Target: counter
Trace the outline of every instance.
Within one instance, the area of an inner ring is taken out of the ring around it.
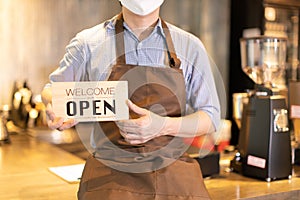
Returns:
[[[292,200],[300,199],[300,166],[293,166],[293,174],[291,179],[287,179],[277,180],[270,182],[265,181],[252,178],[246,177],[234,172],[228,172],[228,167],[233,156],[229,155],[223,154],[220,160],[220,174],[209,178],[205,180],[206,186],[213,200],[246,199],[277,200],[281,200],[285,199]]]
[[[65,181],[52,173],[48,169],[48,167],[70,165],[84,163],[84,160],[46,142],[40,141],[24,133],[19,133],[11,136],[11,144],[2,144],[0,147],[0,199],[10,200],[12,199],[16,200],[20,199],[25,200],[44,200],[48,199],[55,200],[72,200],[76,199],[76,195],[78,188],[78,184],[72,184]]]
[[[48,171],[48,167],[70,165],[75,164],[84,163],[84,160],[54,145],[31,136],[25,133],[19,133],[11,136],[12,143],[0,146],[0,199],[10,200],[13,199],[38,200],[42,199],[61,200],[75,200],[78,187],[78,183],[69,183]],[[236,173],[230,172],[225,172],[231,158],[229,155],[222,155],[220,163],[220,174],[205,179],[205,183],[210,194],[213,200],[246,199],[291,199],[300,199],[300,189],[299,166],[295,166],[292,180],[278,180],[268,183],[266,181],[258,180],[242,176]]]

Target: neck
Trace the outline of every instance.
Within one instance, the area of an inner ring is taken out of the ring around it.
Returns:
[[[145,16],[136,15],[124,7],[122,7],[122,11],[124,20],[127,24],[129,27],[139,39],[139,40],[143,40],[145,38],[152,32],[153,28],[156,24],[159,18],[159,8],[154,11],[151,13]]]

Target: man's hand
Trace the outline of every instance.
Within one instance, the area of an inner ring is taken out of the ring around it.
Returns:
[[[47,106],[46,110],[47,118],[47,123],[49,128],[54,130],[55,129],[62,131],[66,129],[70,128],[74,126],[78,123],[77,121],[73,119],[69,119],[65,121],[64,118],[58,117],[56,117],[55,113],[53,111],[51,103],[48,103]]]
[[[116,122],[118,127],[119,127],[121,135],[125,138],[125,140],[131,144],[139,144],[144,143],[156,137],[167,134],[166,126],[166,122],[168,118],[169,117],[163,117],[156,114],[146,109],[139,107],[131,102],[132,101],[128,100],[127,104],[130,110],[131,110],[140,116],[139,118],[135,119],[124,120]]]

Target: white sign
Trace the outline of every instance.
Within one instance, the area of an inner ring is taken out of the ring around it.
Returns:
[[[99,81],[97,82],[52,82],[52,102],[53,110],[56,116],[64,117],[68,119],[75,119],[80,122],[95,121],[111,121],[129,119],[129,112],[127,104],[126,106],[126,101],[128,98],[128,85],[127,81]]]
[[[300,105],[291,105],[291,118],[300,118]]]
[[[247,160],[247,164],[250,165],[264,169],[266,166],[266,159],[260,158],[255,156],[249,155]]]

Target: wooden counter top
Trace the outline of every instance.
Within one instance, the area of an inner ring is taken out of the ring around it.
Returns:
[[[228,168],[230,165],[230,160],[234,157],[226,155],[222,155],[220,162],[220,174],[214,177],[209,178],[205,180],[206,186],[213,200],[221,200],[244,199],[250,199],[273,200],[281,200],[285,199],[292,200],[300,199],[300,166],[294,166],[293,175],[291,179],[276,180],[271,182],[267,182],[262,180],[246,177],[234,172],[228,172]]]
[[[48,167],[60,166],[84,163],[84,160],[55,146],[24,133],[19,133],[11,136],[12,144],[4,144],[0,146],[0,199],[10,200],[12,199],[16,200],[20,199],[25,200],[44,200],[48,199],[55,200],[77,200],[76,195],[78,188],[77,182],[72,184],[67,182],[48,171]],[[269,183],[265,181],[245,177],[233,172],[226,172],[231,157],[222,156],[221,163],[220,174],[216,176],[205,179],[206,186],[213,200],[250,199],[295,199],[300,199],[300,189],[299,166],[294,167],[294,173],[291,180],[277,180]]]
[[[10,200],[12,199],[16,200],[20,199],[25,200],[43,200],[47,199],[56,200],[72,200],[77,199],[76,195],[78,188],[78,184],[72,184],[65,181],[52,173],[48,170],[48,167],[68,165],[83,163],[85,161],[71,154],[45,142],[39,141],[35,138],[29,136],[25,134],[19,133],[20,134],[11,135],[12,144],[2,144],[0,147],[0,199]]]

